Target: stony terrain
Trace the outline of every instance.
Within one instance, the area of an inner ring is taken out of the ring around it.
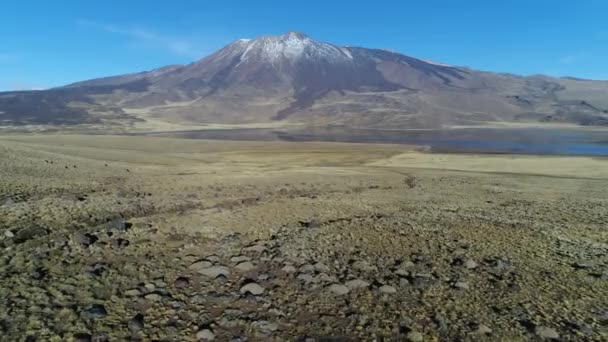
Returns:
[[[0,341],[213,341],[449,341],[520,341],[531,340],[600,341],[608,339],[608,174],[605,159],[521,157],[434,155],[411,151],[402,146],[352,144],[215,142],[136,137],[66,136],[6,136],[0,138]]]

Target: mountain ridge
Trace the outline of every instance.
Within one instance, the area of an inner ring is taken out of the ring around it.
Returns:
[[[57,125],[93,124],[134,128],[145,122],[165,122],[175,124],[258,124],[278,121],[287,124],[325,125],[330,124],[368,128],[438,128],[456,125],[476,125],[492,122],[559,122],[586,125],[608,125],[608,82],[543,76],[522,76],[489,72],[429,61],[386,50],[339,45],[317,41],[302,33],[292,31],[281,35],[236,40],[210,55],[186,65],[170,65],[148,71],[93,79],[39,92],[0,93],[0,125]]]

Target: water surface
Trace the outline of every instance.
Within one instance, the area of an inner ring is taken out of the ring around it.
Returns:
[[[576,129],[562,129],[528,128],[506,129],[484,128],[450,129],[424,130],[383,130],[357,129],[338,127],[325,127],[293,130],[255,129],[212,130],[202,130],[171,132],[143,133],[149,135],[195,139],[224,140],[279,141],[312,141],[374,143],[409,144],[429,147],[432,152],[482,153],[536,154],[549,155],[575,155],[608,156],[608,130]]]

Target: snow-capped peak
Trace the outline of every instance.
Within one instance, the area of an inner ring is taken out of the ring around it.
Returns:
[[[338,47],[331,44],[316,41],[304,34],[299,32],[289,32],[285,34],[276,36],[263,36],[253,40],[247,40],[241,39],[238,43],[246,45],[242,54],[240,64],[252,58],[257,58],[271,62],[274,65],[288,63],[294,63],[304,58],[316,60],[322,59],[329,62],[340,63],[349,62],[353,57],[347,49]]]

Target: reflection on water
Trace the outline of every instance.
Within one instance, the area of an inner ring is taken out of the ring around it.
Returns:
[[[194,139],[227,140],[281,141],[315,141],[410,144],[430,147],[432,151],[441,152],[496,153],[608,156],[608,130],[562,129],[493,129],[485,128],[430,130],[376,130],[329,127],[327,128],[314,128],[302,130],[241,129],[229,130],[204,130],[157,133],[149,133],[148,135]]]

